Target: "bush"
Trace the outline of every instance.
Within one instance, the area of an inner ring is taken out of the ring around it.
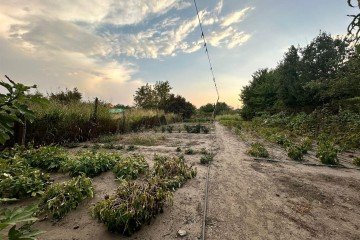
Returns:
[[[174,127],[170,125],[166,127],[166,129],[168,133],[172,133],[174,128]]]
[[[353,159],[353,164],[360,167],[360,157],[357,157]]]
[[[285,135],[280,133],[277,133],[272,136],[272,137],[275,142],[280,145],[286,147],[290,146],[290,141]]]
[[[338,151],[333,142],[329,139],[329,137],[325,135],[321,135],[318,141],[318,145],[316,157],[318,157],[323,164],[335,165],[339,164],[338,155],[337,157]]]
[[[4,159],[0,158],[0,198],[24,198],[32,196],[41,195],[49,183],[50,178],[48,174],[43,174],[40,170],[30,167],[26,161],[18,156],[12,158]]]
[[[311,151],[312,144],[312,140],[308,137],[306,137],[301,140],[301,144],[300,147],[303,154],[306,154],[310,149]]]
[[[185,154],[190,155],[196,154],[195,153],[195,151],[191,148],[189,148],[185,150]]]
[[[253,143],[255,144],[251,144],[251,146],[249,150],[247,152],[250,156],[257,157],[268,158],[269,156],[269,154],[265,147],[260,143]]]
[[[149,224],[152,218],[153,218],[158,214],[163,212],[163,209],[167,201],[171,199],[171,193],[154,179],[144,184],[134,182],[122,181],[116,192],[116,194],[107,199],[98,202],[91,210],[93,216],[105,224],[109,231],[119,233],[128,236],[139,230],[143,224]]]
[[[89,177],[93,177],[98,175],[103,172],[107,171],[113,168],[113,167],[121,158],[121,156],[115,153],[93,152],[89,151],[85,151],[80,153],[75,157],[69,160],[64,164],[63,171],[69,172],[71,176],[77,176],[83,174]]]
[[[153,175],[160,178],[162,182],[166,188],[174,190],[181,187],[187,180],[195,177],[197,173],[196,170],[186,165],[183,158],[179,158],[177,157],[171,158],[163,156],[155,156],[154,162],[154,170]]]
[[[189,125],[184,125],[184,127],[187,133],[200,133],[201,131],[201,125],[198,124],[193,126]]]
[[[298,146],[294,145],[290,145],[292,146],[288,147],[287,152],[288,150],[288,158],[289,156],[292,160],[299,161],[303,161],[303,157],[304,153],[302,148]]]
[[[91,179],[84,176],[79,176],[66,182],[54,184],[49,187],[41,198],[39,203],[40,213],[47,213],[51,214],[54,219],[60,219],[66,215],[70,211],[77,208],[77,207],[84,199],[93,197],[93,190],[92,183]]]
[[[177,147],[176,150],[176,152],[181,152],[182,151],[180,147]]]
[[[134,180],[139,177],[138,176],[147,172],[149,168],[149,167],[143,155],[133,155],[129,156],[122,159],[114,166],[113,171],[117,177],[117,178],[130,180]]]
[[[58,171],[61,167],[68,159],[68,154],[66,150],[60,147],[52,146],[44,146],[37,149],[32,148],[23,152],[21,154],[32,167],[36,167],[40,168],[44,170],[53,172]]]
[[[211,153],[206,153],[208,154],[204,154],[200,159],[200,163],[203,164],[208,164],[213,161],[215,155]]]

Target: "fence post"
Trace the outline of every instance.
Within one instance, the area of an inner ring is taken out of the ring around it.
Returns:
[[[98,103],[98,99],[96,96],[94,104],[94,110],[92,118],[92,121],[96,123],[97,121],[97,117]]]

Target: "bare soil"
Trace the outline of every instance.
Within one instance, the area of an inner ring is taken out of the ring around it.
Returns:
[[[201,239],[201,231],[204,202],[204,193],[207,166],[200,165],[200,156],[199,151],[203,148],[216,150],[217,154],[211,167],[210,174],[208,212],[206,223],[206,239],[216,240],[241,239],[360,239],[360,171],[352,169],[307,166],[290,161],[283,151],[275,146],[267,144],[272,157],[281,160],[280,162],[257,161],[245,154],[249,143],[216,122],[210,134],[190,134],[182,132],[166,133],[149,132],[144,135],[158,139],[153,146],[138,146],[134,153],[143,153],[151,166],[154,154],[173,156],[179,155],[175,148],[180,147],[183,153],[185,149],[190,147],[198,152],[194,155],[185,155],[185,162],[197,168],[198,175],[175,192],[173,205],[169,206],[147,226],[143,227],[139,232],[130,237],[124,237],[109,233],[104,225],[91,217],[88,208],[106,195],[113,193],[117,187],[114,174],[108,171],[93,179],[96,194],[93,199],[84,202],[76,209],[57,222],[45,219],[34,226],[46,232],[39,239],[49,240],[122,239],[166,240],[179,239],[176,232],[180,229],[186,230],[188,235],[181,239]],[[135,134],[127,134],[119,137],[117,144],[126,144]],[[68,177],[57,174],[52,177],[57,181],[64,181]],[[118,151],[126,154],[130,152]]]

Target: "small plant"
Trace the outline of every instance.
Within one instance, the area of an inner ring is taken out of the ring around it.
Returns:
[[[166,132],[166,127],[164,126],[161,127],[161,132],[164,133]]]
[[[336,148],[334,143],[330,140],[328,136],[321,134],[319,138],[318,143],[317,153],[316,155],[320,160],[323,164],[335,165],[339,164],[338,155],[337,157],[338,151],[338,149]]]
[[[203,154],[205,155],[201,156],[200,161],[201,164],[208,164],[213,161],[215,155],[212,153],[206,153],[208,154]]]
[[[268,158],[269,156],[269,154],[265,147],[260,143],[253,143],[255,144],[251,144],[251,146],[249,150],[247,152],[250,156],[257,157]]]
[[[58,183],[51,186],[47,189],[42,197],[41,197],[39,205],[41,213],[47,213],[51,214],[53,219],[60,219],[66,215],[70,211],[77,208],[80,203],[87,198],[93,198],[93,190],[92,183],[91,179],[84,176],[79,176],[63,183]]]
[[[122,179],[133,180],[137,179],[139,175],[146,173],[148,171],[149,167],[143,155],[136,155],[128,156],[121,160],[114,166],[113,171],[117,177],[118,178]]]
[[[99,143],[109,143],[116,142],[118,140],[118,136],[116,135],[105,135],[101,136],[94,140],[94,142]]]
[[[191,155],[195,154],[195,151],[191,148],[189,148],[185,150],[185,154],[187,155]]]
[[[190,126],[192,125],[184,125],[184,127],[187,133],[200,133],[201,131],[201,125],[197,124],[199,125]]]
[[[172,133],[174,128],[173,126],[169,125],[166,127],[166,129],[168,133]]]
[[[38,210],[37,205],[29,205],[29,206],[17,208],[9,209],[4,208],[0,208],[0,239],[19,240],[36,240],[36,237],[40,234],[44,231],[35,230],[30,227],[38,220],[35,215]],[[2,233],[8,228],[6,235]]]
[[[272,137],[276,143],[284,147],[287,147],[291,145],[291,143],[289,139],[284,135],[280,133],[277,133],[272,136]]]
[[[177,147],[176,150],[176,152],[181,152],[181,150],[182,152],[181,147]]]
[[[98,175],[103,172],[107,171],[113,168],[113,166],[117,163],[121,156],[115,153],[94,152],[87,151],[79,153],[76,157],[69,160],[65,163],[63,167],[63,171],[69,172],[71,176],[77,176],[82,174],[82,173],[89,177],[93,177]]]
[[[202,148],[200,151],[200,153],[204,155],[208,154],[208,150],[207,152],[206,148]]]
[[[160,178],[162,180],[162,184],[168,188],[174,190],[181,187],[187,180],[195,177],[197,173],[196,170],[186,165],[183,157],[177,157],[171,158],[163,156],[155,156],[154,162],[154,170],[153,175]]]
[[[45,174],[38,169],[30,167],[28,163],[23,159],[18,156],[14,156],[16,157],[5,159],[0,159],[0,198],[25,198],[27,197],[41,195],[49,183],[50,178],[48,174]]]
[[[21,153],[22,157],[25,158],[28,163],[33,167],[37,167],[47,171],[51,171],[53,172],[57,171],[61,168],[62,164],[68,160],[68,153],[62,148],[54,146],[44,146],[37,149],[31,148]]]
[[[112,143],[107,143],[103,145],[103,148],[108,149],[114,149],[115,147],[116,146]]]
[[[133,145],[129,145],[126,150],[129,151],[135,151],[136,149],[137,148]]]
[[[353,159],[353,164],[360,167],[360,157],[357,157]]]
[[[156,217],[158,214],[163,212],[163,209],[167,201],[171,200],[172,194],[155,179],[152,179],[144,184],[142,184],[123,180],[117,190],[116,194],[107,199],[98,202],[91,210],[93,216],[105,224],[109,231],[119,233],[123,235],[129,236],[140,229],[142,225],[149,224],[152,218]]]
[[[303,161],[303,157],[304,153],[302,148],[298,146],[294,145],[290,145],[292,146],[288,147],[287,152],[288,150],[288,158],[289,156],[292,160],[299,161]]]
[[[201,130],[202,130],[204,134],[208,134],[210,130],[209,128],[205,126],[201,126]]]
[[[312,140],[308,137],[306,137],[302,139],[301,142],[300,148],[301,148],[303,154],[306,154],[310,149],[311,151],[312,144]]]

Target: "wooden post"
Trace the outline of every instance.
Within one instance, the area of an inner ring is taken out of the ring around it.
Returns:
[[[93,122],[97,122],[97,117],[98,103],[98,99],[96,96],[94,104],[94,110],[93,114],[92,119]]]

